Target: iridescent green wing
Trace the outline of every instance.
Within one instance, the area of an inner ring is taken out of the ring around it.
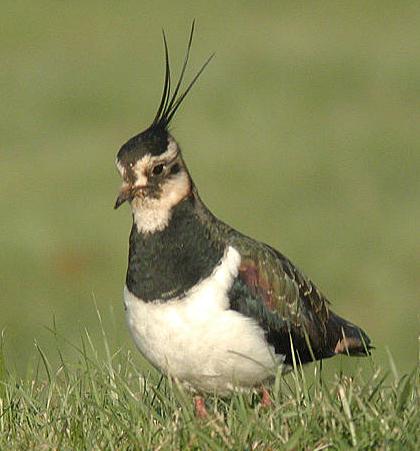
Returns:
[[[265,331],[267,339],[277,353],[285,355],[286,363],[292,363],[292,343],[297,359],[303,363],[317,359],[330,357],[344,350],[356,354],[364,353],[369,340],[363,331],[334,314],[329,308],[327,300],[315,285],[284,256],[279,252],[266,244],[260,243],[243,236],[236,236],[231,239],[231,244],[240,252],[242,259],[238,275],[229,294],[231,308],[256,320]]]

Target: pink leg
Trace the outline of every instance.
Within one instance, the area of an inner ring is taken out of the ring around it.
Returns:
[[[208,414],[206,408],[204,399],[200,396],[195,396],[194,399],[195,415],[199,418],[203,419],[208,417]]]
[[[262,391],[261,406],[264,407],[269,407],[272,405],[272,401],[270,397],[269,393],[265,387],[263,385],[261,389]]]

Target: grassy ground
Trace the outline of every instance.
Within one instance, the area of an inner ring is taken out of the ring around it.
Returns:
[[[420,370],[420,365],[403,378],[374,366],[364,375],[359,371],[353,378],[339,373],[329,380],[325,379],[318,365],[305,372],[298,366],[286,377],[278,377],[271,391],[272,407],[261,407],[258,394],[235,394],[230,398],[222,399],[211,396],[207,397],[208,419],[197,419],[193,412],[192,396],[153,370],[140,369],[128,351],[111,355],[105,340],[106,359],[100,359],[88,333],[84,333],[77,349],[79,360],[77,364],[69,365],[63,359],[59,369],[53,369],[46,354],[38,347],[39,364],[31,377],[21,380],[8,373],[6,363],[0,360],[0,449],[119,449],[185,449],[236,450],[357,449],[418,450],[420,445]]]
[[[7,371],[19,380],[19,387],[9,383],[7,399],[0,397],[8,415],[21,413],[27,428],[56,423],[67,395],[71,409],[90,409],[79,431],[93,435],[85,443],[119,424],[110,425],[114,404],[105,404],[102,412],[97,406],[110,395],[107,376],[99,362],[90,375],[71,343],[77,343],[81,331],[89,330],[94,349],[101,340],[92,298],[101,310],[112,354],[122,349],[118,355],[135,397],[121,384],[115,410],[125,422],[141,422],[140,415],[152,415],[154,421],[145,426],[155,444],[170,419],[183,418],[183,431],[178,440],[196,440],[202,436],[241,441],[248,427],[255,438],[259,424],[250,420],[258,411],[247,405],[231,414],[232,430],[219,418],[195,433],[197,425],[169,387],[167,404],[150,397],[158,382],[153,372],[141,410],[133,412],[141,388],[134,388],[144,367],[126,330],[121,299],[126,265],[130,212],[111,210],[120,183],[114,167],[114,157],[121,144],[150,123],[160,96],[163,72],[162,25],[167,31],[175,69],[179,67],[192,18],[198,19],[190,74],[214,50],[216,56],[176,118],[173,130],[204,200],[219,217],[244,232],[277,247],[309,275],[333,302],[334,310],[366,329],[377,348],[371,360],[335,359],[324,364],[322,390],[314,385],[310,403],[282,389],[276,409],[290,412],[290,420],[276,414],[269,428],[271,412],[259,412],[266,420],[260,425],[283,436],[298,433],[297,423],[310,432],[313,445],[324,436],[350,443],[345,415],[333,425],[333,417],[344,405],[334,394],[341,384],[355,414],[356,439],[362,444],[362,431],[382,431],[385,437],[398,439],[398,428],[415,419],[397,413],[391,401],[407,391],[405,382],[417,363],[420,301],[420,200],[420,94],[420,7],[414,2],[230,2],[108,1],[70,2],[4,0],[0,8],[0,330],[5,330]],[[34,377],[39,358],[35,340],[56,369],[61,360],[48,328],[54,323],[64,338],[58,346],[68,369],[47,381],[45,374]],[[378,403],[377,415],[361,409],[358,398],[370,403],[368,393],[381,379],[372,368],[389,368],[389,351],[394,357],[393,375],[381,384],[372,401]],[[215,405],[220,415],[232,407],[220,400]],[[98,416],[107,428],[88,430]],[[319,422],[323,401],[332,410]],[[393,428],[378,420],[383,416],[399,423]],[[2,430],[11,425],[9,416],[0,416]],[[143,439],[137,429],[125,423],[139,441]],[[105,387],[95,394],[93,381]],[[9,399],[20,399],[19,404],[9,404]],[[125,357],[132,351],[134,364]],[[107,359],[100,351],[97,360]],[[63,436],[69,448],[71,438]]]

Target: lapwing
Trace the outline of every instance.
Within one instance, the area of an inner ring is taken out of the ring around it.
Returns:
[[[369,354],[371,340],[362,329],[332,312],[328,300],[308,277],[285,256],[269,245],[250,238],[218,219],[203,202],[185,162],[179,145],[170,132],[169,126],[181,104],[211,59],[207,60],[185,89],[181,90],[190,53],[194,30],[194,23],[190,33],[184,61],[176,85],[172,84],[167,40],[163,32],[166,67],[162,97],[154,119],[149,127],[126,142],[117,153],[116,165],[123,181],[114,208],[128,201],[131,207],[133,221],[129,241],[128,267],[124,292],[124,303],[128,325],[136,345],[145,358],[160,371],[200,393],[228,394],[231,390],[259,387],[273,379],[278,371],[287,371],[295,362],[302,364],[332,357],[338,354],[362,356]]]

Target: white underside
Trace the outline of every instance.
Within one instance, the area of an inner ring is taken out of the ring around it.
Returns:
[[[139,299],[125,287],[124,299],[128,324],[137,346],[144,356],[155,366],[165,373],[200,391],[224,393],[232,389],[252,387],[274,376],[283,361],[282,356],[275,355],[272,347],[266,342],[263,331],[254,320],[230,309],[227,294],[237,274],[241,259],[239,253],[230,246],[221,261],[210,276],[193,288],[183,297],[163,302],[145,302]]]

